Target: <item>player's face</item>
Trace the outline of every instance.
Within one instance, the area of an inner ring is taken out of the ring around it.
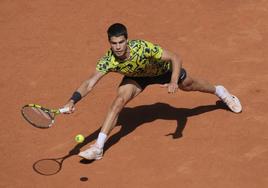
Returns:
[[[117,57],[122,58],[127,56],[127,40],[124,35],[116,37],[111,37],[109,41],[111,46],[111,48],[113,52]]]

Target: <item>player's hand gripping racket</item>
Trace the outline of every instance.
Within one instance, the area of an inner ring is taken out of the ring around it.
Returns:
[[[69,111],[69,108],[52,109],[48,109],[36,104],[29,104],[22,107],[21,112],[24,118],[32,125],[38,128],[48,128],[52,126],[54,122],[55,116]]]

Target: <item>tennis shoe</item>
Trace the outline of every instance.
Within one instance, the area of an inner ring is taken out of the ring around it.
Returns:
[[[242,110],[242,106],[238,98],[235,96],[231,94],[227,91],[227,89],[222,86],[217,86],[220,87],[221,90],[222,88],[223,94],[222,96],[218,96],[229,108],[229,109],[235,113],[240,113]]]
[[[102,158],[103,154],[103,148],[99,148],[95,143],[94,145],[91,145],[90,148],[84,151],[79,153],[78,155],[83,158],[89,160],[100,160]]]

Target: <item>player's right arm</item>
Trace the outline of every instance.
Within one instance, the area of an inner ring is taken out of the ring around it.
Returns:
[[[105,73],[100,72],[96,70],[88,79],[84,81],[81,85],[76,91],[80,93],[82,97],[86,96],[94,87],[97,83],[105,74]]]
[[[88,94],[90,93],[90,92],[101,78],[106,74],[102,72],[96,70],[89,78],[82,82],[82,83],[74,93],[72,97],[64,106],[64,107],[68,107],[70,109],[69,113],[75,112],[74,111],[74,109],[75,103],[79,101],[77,101],[74,99],[78,97],[79,100],[84,97]],[[75,94],[75,98],[74,96]]]

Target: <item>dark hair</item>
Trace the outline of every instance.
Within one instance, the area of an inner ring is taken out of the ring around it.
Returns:
[[[113,24],[109,27],[107,31],[109,41],[110,39],[110,38],[115,36],[116,37],[123,36],[121,35],[125,36],[126,40],[128,37],[127,29],[123,24],[119,23],[115,23]]]

